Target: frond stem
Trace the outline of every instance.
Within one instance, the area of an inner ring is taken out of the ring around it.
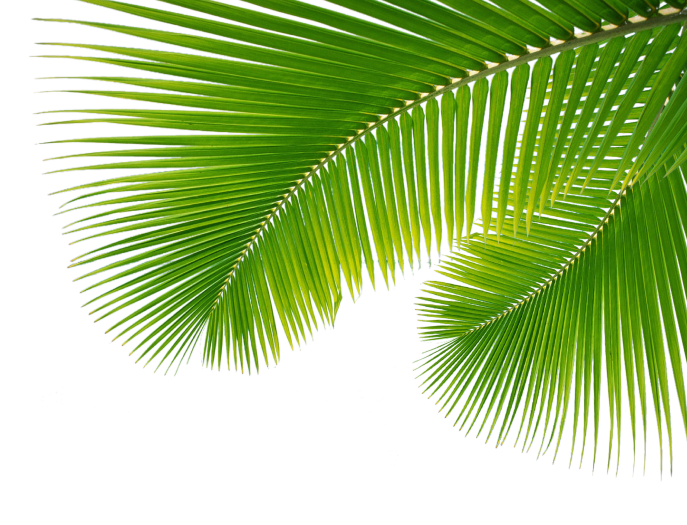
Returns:
[[[553,274],[535,290],[507,309],[497,316],[492,318],[465,332],[459,337],[463,337],[468,334],[485,327],[519,307],[531,299],[549,286],[571,266],[587,248],[613,214],[619,205],[620,201],[627,191],[627,188],[632,186],[635,181],[632,181],[626,188],[619,192],[616,198],[609,208],[606,214],[599,224],[575,253],[571,255],[567,262],[563,267]]]
[[[360,132],[339,147],[327,157],[323,159],[294,186],[270,212],[246,246],[224,282],[213,305],[211,310],[215,308],[222,294],[244,258],[276,215],[299,189],[329,162],[353,144],[393,118],[445,93],[478,80],[538,59],[593,43],[632,33],[681,22],[687,20],[687,9],[665,8],[660,11],[658,15],[647,19],[638,16],[630,19],[620,26],[609,25],[603,26],[595,33],[578,33],[570,39],[505,61],[471,73],[466,77],[454,81],[447,85],[423,95],[419,98],[392,112]],[[606,221],[624,192],[621,192],[599,227],[590,237],[590,241]],[[508,310],[499,316],[471,330],[476,330],[505,314]],[[584,246],[571,260],[578,256]]]

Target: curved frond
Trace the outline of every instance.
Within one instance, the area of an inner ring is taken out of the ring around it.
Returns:
[[[554,461],[569,412],[573,410],[573,452],[581,430],[581,463],[592,411],[595,459],[601,402],[608,402],[610,418],[609,467],[615,427],[619,460],[622,399],[627,391],[634,447],[639,417],[646,443],[648,396],[653,405],[662,456],[663,428],[665,424],[672,459],[671,406],[669,400],[670,376],[678,394],[678,408],[687,432],[687,412],[680,346],[687,350],[687,303],[683,281],[687,266],[687,217],[686,164],[674,163],[668,176],[664,167],[642,182],[629,185],[606,211],[590,196],[581,194],[572,201],[560,200],[556,207],[547,209],[525,240],[505,233],[498,243],[493,232],[486,239],[477,238],[442,264],[439,272],[449,280],[428,283],[429,289],[421,304],[425,338],[449,340],[424,358],[421,368],[424,386],[447,413],[469,431],[477,424],[478,431],[502,445],[512,430],[529,451],[537,435],[540,455],[555,443]],[[590,188],[603,194],[613,180],[612,173],[604,179],[591,179]],[[602,375],[607,391],[602,393]]]
[[[179,47],[179,52],[99,45],[67,45],[112,54],[115,58],[71,57],[165,76],[166,80],[131,77],[83,77],[127,86],[129,91],[83,90],[88,94],[161,104],[163,109],[82,111],[88,118],[60,123],[107,123],[175,130],[180,134],[77,139],[65,142],[126,145],[125,149],[81,155],[111,157],[111,162],[77,169],[150,169],[151,173],[120,176],[79,186],[67,209],[93,209],[94,214],[69,225],[87,239],[102,238],[105,244],[77,258],[75,266],[89,266],[98,317],[117,319],[112,329],[123,342],[135,339],[139,358],[170,366],[190,353],[197,339],[204,337],[204,363],[246,369],[279,359],[279,326],[292,346],[298,344],[321,323],[333,323],[344,288],[355,298],[368,275],[374,286],[378,271],[387,284],[436,249],[471,232],[481,209],[486,237],[493,222],[498,235],[530,233],[539,228],[535,214],[557,205],[562,196],[583,188],[599,207],[608,203],[608,192],[668,163],[683,144],[672,140],[685,124],[681,118],[665,118],[664,103],[682,74],[687,48],[679,23],[687,17],[677,0],[661,11],[656,2],[502,2],[403,0],[384,2],[361,0],[334,1],[345,10],[329,9],[294,0],[251,0],[255,10],[208,0],[165,0],[161,3],[185,8],[184,14],[108,0],[82,1],[171,25],[173,32],[93,22],[68,21]],[[619,180],[609,180],[605,195],[587,190],[611,168]],[[641,146],[647,136],[656,138],[649,149]],[[590,220],[595,212],[579,212]]]

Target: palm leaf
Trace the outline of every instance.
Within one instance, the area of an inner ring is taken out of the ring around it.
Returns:
[[[111,157],[116,161],[77,169],[151,169],[151,173],[118,176],[69,189],[78,192],[67,209],[93,210],[93,214],[72,223],[70,231],[105,243],[76,259],[74,266],[99,265],[87,273],[98,318],[112,318],[119,340],[135,342],[139,359],[172,365],[191,353],[199,337],[204,337],[203,360],[209,366],[255,367],[279,359],[279,328],[292,346],[299,344],[322,323],[333,323],[345,287],[354,298],[378,270],[387,284],[409,267],[447,239],[450,246],[473,228],[480,188],[487,238],[495,193],[497,238],[511,209],[514,236],[524,213],[526,233],[535,230],[534,212],[546,211],[545,202],[578,187],[582,175],[588,188],[622,151],[630,143],[635,150],[654,132],[651,154],[637,165],[634,155],[623,159],[625,185],[648,171],[661,169],[683,145],[669,138],[684,127],[680,111],[665,119],[662,103],[681,75],[685,50],[684,38],[678,39],[682,0],[661,11],[656,2],[505,2],[398,0],[387,2],[352,0],[333,2],[362,17],[293,0],[251,0],[261,11],[205,0],[163,0],[194,13],[184,14],[107,0],[83,1],[204,34],[208,36],[91,22],[68,21],[183,48],[179,53],[100,45],[60,44],[114,55],[119,58],[73,57],[172,77],[168,80],[122,77],[83,77],[156,90],[152,92],[88,90],[84,93],[192,109],[88,110],[88,118],[61,123],[109,123],[178,130],[178,134],[76,139],[61,142],[127,145],[126,149],[80,155]],[[606,203],[609,190],[621,185],[619,180],[591,196]],[[563,209],[560,214],[594,218],[594,213]],[[486,146],[486,176],[482,177],[481,143]],[[561,247],[576,240],[563,236]]]

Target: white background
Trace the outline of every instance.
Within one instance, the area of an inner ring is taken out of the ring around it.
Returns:
[[[29,280],[28,181],[40,174],[29,173],[28,100],[28,0],[16,0],[2,4],[2,186],[2,331],[1,356],[2,420],[0,468],[0,519],[5,524],[198,523],[382,523],[408,523],[442,521],[464,523],[613,523],[685,522],[685,485],[621,483],[591,484],[394,484],[368,483],[368,426],[365,414],[253,415],[40,414],[40,369],[28,368],[28,286]],[[47,295],[41,305],[47,315],[60,304]],[[55,341],[55,347],[69,352],[69,341]],[[675,458],[676,468],[687,468],[686,458]],[[676,440],[685,438],[678,429]],[[454,454],[461,454],[458,441]]]

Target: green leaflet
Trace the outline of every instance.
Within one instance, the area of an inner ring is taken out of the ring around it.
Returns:
[[[536,166],[532,178],[532,187],[535,191],[530,193],[527,208],[527,226],[529,230],[536,203],[543,207],[546,197],[543,193],[544,188],[550,187],[552,176],[548,174],[552,171],[551,160],[557,129],[557,125],[560,118],[561,109],[575,56],[573,51],[569,50],[563,53],[556,62],[553,72],[553,81],[549,103],[547,107],[537,154]]]
[[[514,69],[511,79],[511,98],[508,119],[504,141],[502,168],[500,186],[498,200],[498,210],[496,231],[498,236],[500,235],[506,215],[507,203],[509,192],[519,127],[530,70],[529,65],[525,64]]]
[[[442,94],[441,107],[442,137],[442,149],[443,187],[445,218],[447,229],[448,245],[453,247],[454,218],[455,214],[454,199],[454,151],[453,146],[455,138],[455,128],[454,124],[455,120],[456,104],[455,97],[452,91]]]
[[[551,58],[547,57],[537,62],[533,70],[530,86],[530,99],[522,142],[522,150],[519,156],[518,166],[514,181],[515,188],[514,192],[515,196],[514,207],[515,212],[513,225],[515,236],[521,213],[525,205],[527,192],[531,176],[530,172],[535,143],[535,137],[538,131],[539,122],[552,63]],[[529,234],[529,220],[527,224]],[[536,180],[532,184],[536,186]]]
[[[455,196],[456,218],[456,231],[458,239],[458,249],[460,247],[463,234],[465,215],[466,187],[465,189],[466,179],[467,151],[469,107],[471,92],[467,86],[463,86],[457,91],[456,96],[457,105],[456,112],[455,176]]]
[[[465,203],[467,220],[466,227],[466,231],[468,239],[471,231],[474,218],[477,184],[477,178],[479,163],[480,151],[487,97],[488,85],[486,79],[481,79],[475,83],[473,91],[473,101],[471,117],[472,121],[470,136],[470,158],[466,192],[466,201]]]
[[[504,107],[508,84],[508,73],[504,71],[497,74],[492,80],[490,94],[490,100],[489,119],[484,176],[484,187],[482,197],[482,218],[485,236],[489,232],[491,224],[495,175]]]
[[[413,110],[412,116],[413,122],[413,138],[415,162],[416,185],[417,189],[419,215],[426,246],[427,255],[431,252],[431,230],[427,179],[426,160],[425,115],[421,106],[416,106]]]

